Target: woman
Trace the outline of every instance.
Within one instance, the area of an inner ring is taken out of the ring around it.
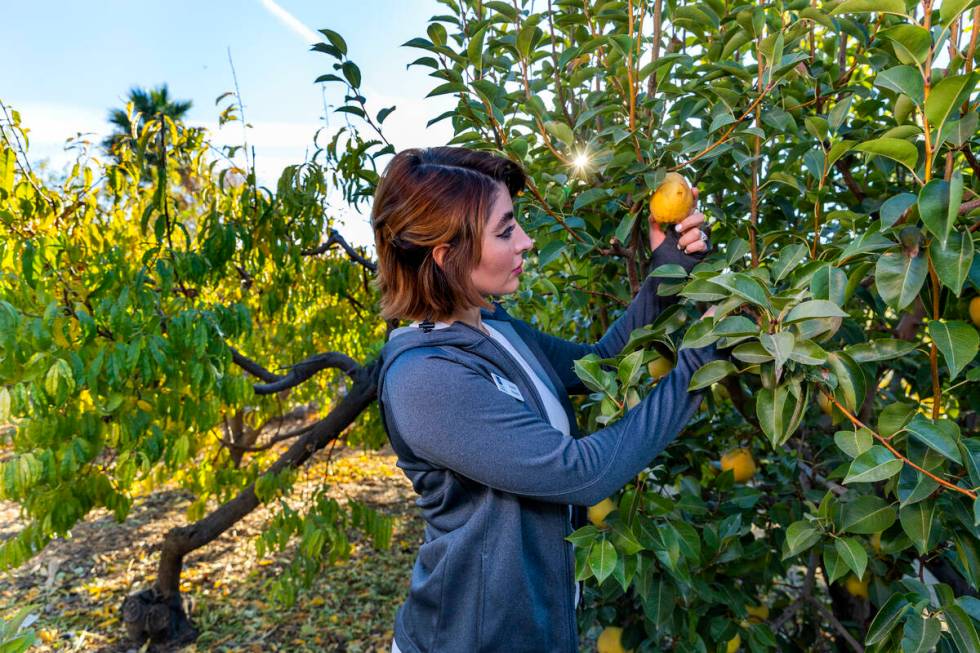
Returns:
[[[582,522],[582,510],[616,491],[643,469],[677,434],[701,400],[686,390],[695,369],[716,357],[713,349],[681,351],[673,372],[615,424],[582,438],[568,396],[589,392],[574,373],[573,361],[593,352],[604,359],[620,353],[632,331],[653,321],[666,302],[656,294],[656,280],[648,277],[626,312],[595,345],[574,343],[544,334],[485,299],[517,290],[523,256],[534,244],[514,218],[512,200],[526,183],[523,171],[507,159],[461,148],[439,147],[399,152],[389,164],[375,194],[372,215],[378,258],[383,317],[414,320],[411,325],[394,330],[383,350],[378,392],[383,422],[401,467],[412,481],[425,522],[424,539],[413,570],[407,600],[397,612],[392,650],[403,652],[576,652],[575,606],[578,600],[572,545],[564,539]],[[689,270],[708,245],[699,228],[705,217],[695,212],[679,225],[681,236],[666,245],[659,227],[652,230],[653,265],[679,263]]]

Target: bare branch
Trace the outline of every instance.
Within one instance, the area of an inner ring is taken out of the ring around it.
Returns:
[[[337,352],[328,352],[314,355],[289,367],[289,372],[284,375],[278,375],[266,369],[256,362],[244,356],[232,347],[230,347],[236,365],[265,382],[253,386],[255,393],[261,395],[267,395],[297,386],[321,370],[331,368],[339,369],[352,378],[361,367],[355,360],[344,354]]]
[[[815,607],[821,614],[840,634],[853,650],[859,653],[864,653],[864,648],[839,621],[830,610],[816,599],[811,596],[808,599],[809,603]]]
[[[331,229],[330,235],[327,241],[315,248],[301,251],[301,255],[310,256],[322,254],[331,249],[333,245],[338,244],[343,248],[351,260],[363,266],[372,272],[377,272],[377,267],[375,263],[367,259],[360,254],[350,245],[346,241],[339,233],[336,229]]]

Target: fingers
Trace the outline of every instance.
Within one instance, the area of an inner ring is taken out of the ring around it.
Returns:
[[[682,234],[687,231],[699,227],[704,223],[706,219],[703,213],[696,211],[674,226],[677,232]]]

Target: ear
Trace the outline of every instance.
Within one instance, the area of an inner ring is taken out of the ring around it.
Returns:
[[[442,243],[433,248],[432,255],[434,260],[440,269],[443,269],[444,259],[450,247],[448,243]]]

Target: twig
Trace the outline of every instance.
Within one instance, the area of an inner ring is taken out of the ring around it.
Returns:
[[[755,109],[774,87],[775,82],[771,80],[759,96],[753,101],[742,115],[726,130],[724,134],[713,143],[706,147],[692,158],[682,163],[676,165],[670,168],[671,171],[676,171],[702,158],[709,153],[728,140],[731,134],[743,120],[753,113]]]
[[[864,648],[826,607],[812,596],[807,597],[808,602],[816,608],[821,614],[841,635],[856,653],[864,653]]]
[[[833,403],[850,422],[859,428],[867,429],[874,438],[884,445],[892,454],[914,469],[927,476],[948,489],[964,494],[972,500],[976,500],[977,496],[976,492],[963,488],[957,486],[933,474],[910,460],[893,447],[888,440],[866,425],[841,404],[836,399],[833,395],[822,390],[820,391]]]

